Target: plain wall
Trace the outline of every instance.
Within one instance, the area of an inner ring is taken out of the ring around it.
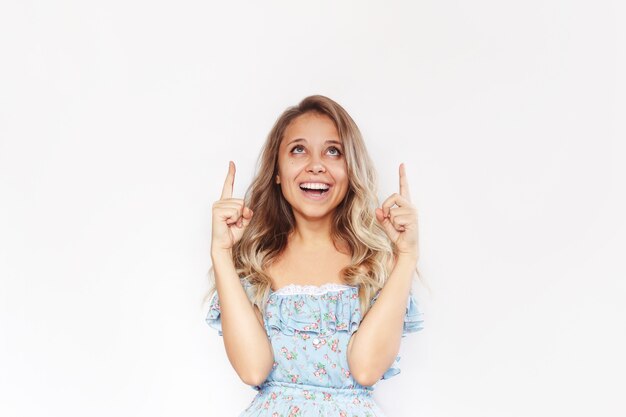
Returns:
[[[420,229],[420,268],[430,288],[419,293],[425,312],[425,329],[402,340],[400,374],[377,385],[375,399],[389,417],[623,416],[626,337],[626,266],[617,258],[625,252],[624,144],[625,84],[623,7],[616,1],[423,1],[419,2],[301,1],[232,2],[127,0],[123,1],[2,1],[0,12],[0,415],[15,417],[171,417],[238,416],[256,393],[240,381],[226,358],[222,339],[204,322],[210,240],[211,205],[219,196],[230,159],[236,162],[235,195],[241,196],[250,182],[261,145],[280,112],[311,94],[326,94],[346,108],[360,128],[380,175],[380,201],[397,190],[399,163],[405,162]]]

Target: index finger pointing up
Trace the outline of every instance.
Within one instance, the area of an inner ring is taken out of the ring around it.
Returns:
[[[233,161],[229,161],[229,170],[223,186],[222,194],[221,195],[221,199],[232,198],[234,180],[235,174],[235,166]]]
[[[408,200],[410,201],[410,195],[407,177],[405,168],[404,163],[401,163],[399,169],[399,194],[404,197]]]

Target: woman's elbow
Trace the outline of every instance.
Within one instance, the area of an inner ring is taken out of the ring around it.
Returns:
[[[353,379],[360,385],[366,387],[368,387],[374,385],[379,379],[380,381],[380,376],[367,372],[358,372],[360,373],[352,374]]]
[[[257,374],[248,374],[250,375],[246,375],[240,376],[240,379],[247,385],[252,386],[256,386],[260,385],[267,379],[267,375]]]
[[[268,356],[263,362],[260,368],[254,369],[249,368],[251,367],[246,367],[244,372],[238,373],[241,380],[246,384],[252,386],[257,386],[262,384],[267,378],[271,372],[273,368],[274,359],[273,356]]]

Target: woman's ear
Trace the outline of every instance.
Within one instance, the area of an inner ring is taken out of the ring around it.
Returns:
[[[280,184],[280,178],[278,174],[276,176],[276,184]]]

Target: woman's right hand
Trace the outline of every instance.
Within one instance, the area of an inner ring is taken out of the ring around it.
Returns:
[[[232,198],[233,187],[235,174],[235,163],[229,160],[229,170],[225,181],[220,199],[215,202],[212,207],[212,234],[211,249],[212,253],[221,252],[229,252],[235,244],[242,236],[244,231],[250,222],[253,214],[252,210],[244,205],[244,199]]]

